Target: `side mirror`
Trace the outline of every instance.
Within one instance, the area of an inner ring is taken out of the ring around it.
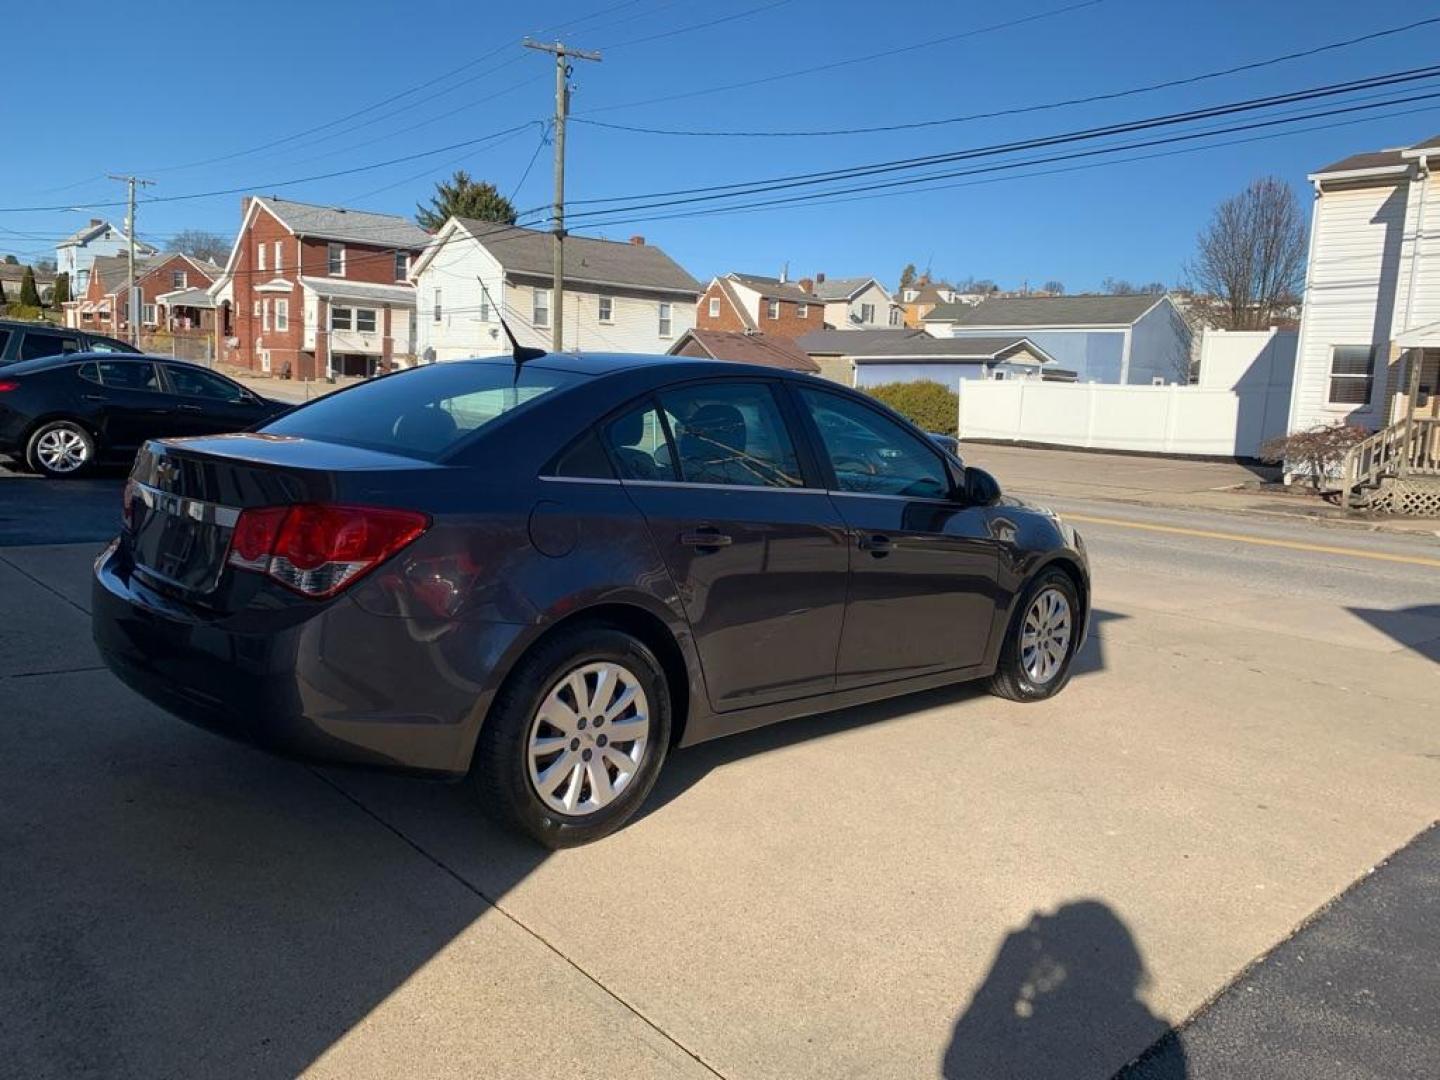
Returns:
[[[993,475],[982,469],[972,466],[965,467],[963,492],[966,504],[974,506],[990,506],[998,502],[1002,494],[1000,485]]]

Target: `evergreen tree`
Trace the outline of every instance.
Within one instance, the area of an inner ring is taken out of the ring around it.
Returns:
[[[55,279],[53,298],[53,305],[57,307],[70,300],[69,277],[68,272],[61,272]]]
[[[417,203],[416,220],[420,227],[432,232],[438,230],[451,215],[514,225],[517,215],[514,205],[490,183],[474,181],[464,170],[457,170],[450,180],[437,183],[435,196],[431,197],[429,207]]]
[[[41,306],[40,298],[35,279],[33,268],[27,265],[22,281],[19,300],[22,306],[37,308]]]

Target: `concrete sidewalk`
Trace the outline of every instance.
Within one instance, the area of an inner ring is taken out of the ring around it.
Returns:
[[[1440,532],[1440,519],[1350,515],[1319,498],[1248,490],[1241,486],[1278,479],[1279,469],[1247,466],[1234,462],[1190,460],[1149,456],[965,442],[961,446],[962,459],[996,474],[1003,488],[1019,494],[1121,502],[1161,507],[1300,518],[1326,524],[1379,530],[1429,534]]]

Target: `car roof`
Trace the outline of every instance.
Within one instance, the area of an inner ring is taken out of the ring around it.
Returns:
[[[87,351],[85,352],[72,352],[20,361],[0,366],[7,375],[23,374],[90,361],[102,360],[108,362],[163,361],[168,362],[189,363],[169,356],[159,356],[107,351]]]
[[[554,370],[598,377],[643,369],[653,373],[659,378],[680,378],[709,375],[757,375],[763,373],[767,378],[780,377],[812,380],[814,375],[787,371],[763,365],[659,354],[639,354],[584,352],[568,352],[543,355],[525,362],[525,366],[546,370]],[[503,355],[445,362],[512,366],[514,362],[511,357]]]

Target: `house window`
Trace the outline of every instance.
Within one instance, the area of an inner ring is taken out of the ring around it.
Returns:
[[[873,324],[875,320],[875,305],[870,303],[862,303],[860,306],[860,317],[859,321],[864,324]]]
[[[405,281],[408,276],[409,266],[409,255],[405,252],[395,252],[395,281],[400,282]]]
[[[275,302],[275,331],[288,331],[288,299],[277,299]]]
[[[772,320],[778,320],[780,316],[780,305],[778,300],[769,300],[767,303],[767,317]]]
[[[1152,376],[1152,386],[1162,386],[1166,385],[1166,381],[1164,377],[1160,376]]]
[[[1352,406],[1364,406],[1370,403],[1373,386],[1373,349],[1368,346],[1334,346],[1332,350],[1328,396],[1327,403],[1331,405]]]
[[[442,294],[441,289],[437,287],[433,293],[433,318],[434,322],[438,323],[442,321]]]
[[[889,325],[893,327],[897,327],[901,325],[901,312],[899,308],[892,308],[889,314]]]
[[[156,321],[156,305],[152,304],[145,304],[143,307],[143,323],[154,325]]]
[[[544,289],[535,289],[533,293],[532,318],[532,324],[536,327],[548,327],[550,319],[550,290]]]
[[[264,332],[269,332],[271,327],[271,302],[268,298],[262,301],[262,327]]]
[[[266,249],[263,242],[257,245],[257,270],[263,272],[267,270],[266,259]]]
[[[182,270],[175,270],[171,272],[171,289],[179,289],[187,287],[188,282],[186,272]]]
[[[601,323],[609,323],[613,322],[613,299],[608,296],[602,296],[598,298],[598,318]]]
[[[995,381],[1004,381],[1008,376],[1006,370],[996,369],[992,371],[992,379]]]
[[[491,321],[491,311],[490,298],[487,290],[482,283],[481,288],[479,310],[479,317],[480,321],[485,322]]]
[[[345,276],[345,248],[343,244],[330,241],[327,245],[327,273],[331,276]]]
[[[355,313],[355,327],[357,331],[365,333],[375,333],[377,326],[377,312],[373,309],[357,309]]]
[[[332,307],[331,312],[331,318],[330,327],[332,331],[347,331],[353,328],[353,310],[347,307]]]
[[[666,338],[672,336],[672,305],[668,303],[661,303],[658,305],[659,321],[659,336]]]
[[[261,314],[261,304],[260,300],[256,299],[253,304],[252,318],[259,318]]]
[[[797,303],[796,313],[797,317],[803,320],[808,318],[808,303]]]
[[[710,298],[708,302],[708,314],[711,319],[720,317],[720,300],[717,298]]]
[[[276,240],[273,245],[274,259],[274,270],[279,274],[283,269],[282,241]]]

